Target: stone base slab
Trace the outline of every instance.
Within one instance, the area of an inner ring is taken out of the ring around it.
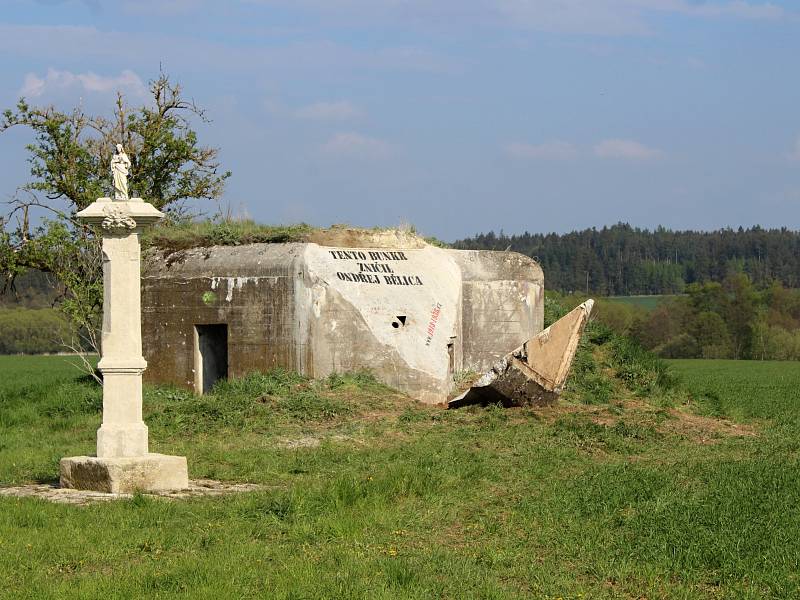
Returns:
[[[80,490],[60,487],[56,484],[30,484],[14,487],[0,487],[0,503],[4,497],[13,498],[34,498],[51,502],[81,506],[131,498],[134,494],[124,493],[108,493],[86,490]],[[228,494],[257,492],[276,488],[258,484],[246,483],[237,483],[202,480],[190,480],[188,489],[177,491],[146,492],[145,495],[150,498],[171,501],[207,497],[220,497]]]
[[[185,457],[156,454],[152,453],[137,457],[126,457],[104,458],[83,456],[62,458],[60,462],[60,487],[117,494],[121,493],[172,491],[189,489],[187,461]]]

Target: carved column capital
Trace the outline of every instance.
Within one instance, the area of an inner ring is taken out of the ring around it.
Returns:
[[[132,230],[136,228],[137,224],[131,215],[117,206],[112,206],[104,207],[103,211],[104,217],[101,223],[101,227],[106,231],[113,233],[128,230]]]

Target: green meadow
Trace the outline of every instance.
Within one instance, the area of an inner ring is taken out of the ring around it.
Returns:
[[[191,477],[264,484],[260,492],[177,501],[142,496],[87,506],[60,505],[29,498],[0,498],[0,596],[8,598],[564,598],[790,598],[800,596],[800,363],[725,361],[673,361],[668,369],[632,360],[630,350],[590,334],[579,355],[569,390],[558,406],[541,409],[473,407],[450,411],[416,404],[362,373],[314,381],[281,370],[224,383],[203,398],[172,388],[147,388],[144,397],[153,451],[188,456]],[[100,387],[59,357],[0,357],[0,485],[55,481],[61,456],[92,453],[101,410]]]

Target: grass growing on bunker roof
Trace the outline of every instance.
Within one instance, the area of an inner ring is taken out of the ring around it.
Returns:
[[[166,224],[151,228],[143,234],[142,243],[144,247],[155,247],[168,250],[178,251],[198,247],[205,247],[219,245],[235,246],[253,243],[276,243],[303,242],[315,228],[305,223],[286,225],[270,225],[260,224],[250,220],[227,219],[220,221],[208,220]]]
[[[412,226],[356,228],[344,224],[337,224],[327,228],[315,227],[305,223],[285,225],[275,225],[261,224],[249,219],[224,218],[218,219],[172,222],[164,222],[146,230],[142,236],[142,244],[144,248],[156,248],[170,252],[177,252],[194,248],[216,246],[237,246],[256,243],[284,243],[313,241],[324,244],[332,241],[334,246],[336,240],[349,234],[352,241],[358,242],[359,235],[364,234],[364,245],[370,245],[370,235],[392,232],[421,239],[430,245],[446,248],[447,244],[433,237],[421,238]]]

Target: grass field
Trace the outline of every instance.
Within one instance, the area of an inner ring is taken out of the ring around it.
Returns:
[[[202,399],[174,389],[146,389],[145,404],[153,451],[187,455],[192,477],[263,483],[265,491],[221,498],[169,501],[141,497],[88,507],[57,505],[30,499],[0,498],[0,596],[11,598],[239,598],[792,598],[800,595],[800,363],[677,361],[672,364],[688,388],[649,393],[646,398],[620,383],[636,377],[622,369],[602,392],[570,392],[560,406],[544,409],[473,408],[449,411],[417,405],[363,375],[337,376],[318,383],[278,371],[226,384]],[[101,390],[57,357],[0,357],[0,481],[3,485],[54,480],[61,456],[91,453],[100,416]],[[601,386],[598,379],[586,379],[582,387]]]
[[[669,295],[636,295],[632,296],[611,296],[606,299],[613,301],[619,302],[643,308],[649,311],[653,310],[658,307],[660,303],[675,296]]]
[[[800,422],[800,385],[797,362],[764,361],[704,360],[671,360],[667,361],[700,400],[699,409],[710,415],[729,417],[740,421],[763,419],[790,426]]]

